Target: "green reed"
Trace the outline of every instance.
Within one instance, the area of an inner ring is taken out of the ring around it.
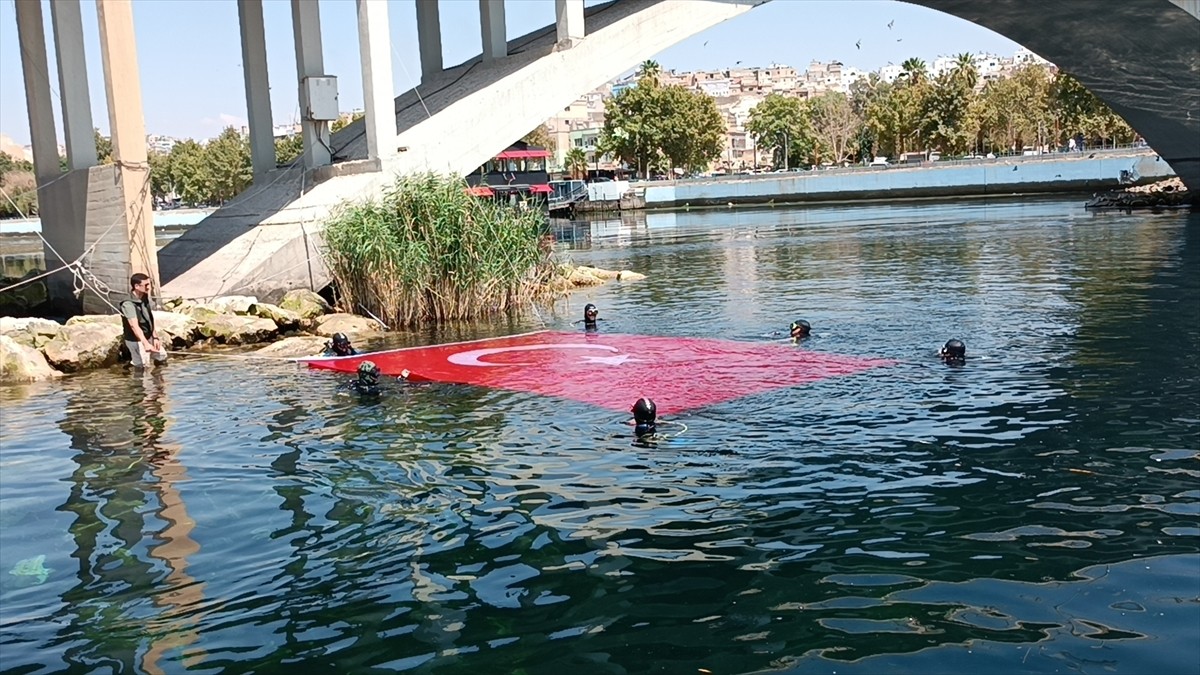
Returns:
[[[377,200],[343,205],[328,221],[323,232],[325,261],[340,296],[340,303],[350,311],[365,309],[393,327],[484,317],[527,307],[541,294],[548,292],[547,282],[556,273],[548,252],[538,245],[546,226],[545,214],[532,210],[518,210],[467,194],[465,181],[427,173],[402,177]]]

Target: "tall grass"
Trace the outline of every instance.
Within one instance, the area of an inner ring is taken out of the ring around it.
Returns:
[[[545,226],[545,215],[535,211],[520,211],[468,195],[464,180],[431,174],[417,174],[398,178],[378,201],[344,205],[327,222],[324,232],[324,258],[346,309],[365,309],[393,327],[484,317],[526,307],[543,292],[554,271],[548,253],[538,245]]]

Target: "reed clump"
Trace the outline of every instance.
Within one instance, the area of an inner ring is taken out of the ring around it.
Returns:
[[[557,273],[548,250],[539,243],[547,225],[544,214],[531,210],[518,210],[469,195],[463,180],[429,173],[399,177],[379,200],[344,205],[328,220],[323,234],[326,262],[344,307],[367,311],[393,327],[485,317],[523,309],[550,290],[549,282]]]

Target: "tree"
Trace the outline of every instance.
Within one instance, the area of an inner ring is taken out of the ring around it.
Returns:
[[[209,141],[204,148],[204,157],[210,172],[211,201],[221,204],[239,194],[252,182],[253,174],[248,139],[232,127],[226,127],[218,137]]]
[[[354,122],[365,117],[365,112],[360,111],[349,114],[340,114],[338,118],[332,122],[330,127],[331,133],[337,132],[353,123]]]
[[[274,140],[275,145],[276,165],[281,166],[290,165],[303,154],[303,137],[299,134],[292,134],[285,136],[279,137]]]
[[[169,154],[169,172],[174,189],[184,203],[191,205],[198,205],[208,203],[211,192],[209,185],[209,170],[206,163],[204,147],[191,138],[174,144]]]
[[[662,120],[662,141],[661,152],[671,168],[681,168],[690,173],[705,170],[714,159],[720,157],[725,145],[725,124],[713,98],[701,92],[695,92],[680,86],[670,86],[660,89],[661,107],[670,112]]]
[[[922,100],[922,131],[928,145],[950,154],[962,154],[975,141],[969,113],[974,94],[969,77],[957,70],[940,73],[934,80]]]
[[[817,151],[822,158],[838,163],[849,159],[853,149],[853,142],[862,124],[862,120],[854,111],[849,98],[841,92],[832,91],[821,95],[810,101],[810,106]]]
[[[955,56],[955,60],[952,72],[953,76],[965,83],[968,88],[973,90],[978,82],[979,73],[975,61],[974,56],[969,53],[960,53]]]
[[[32,163],[22,159],[17,159],[0,151],[0,187],[8,198],[0,198],[0,217],[14,217],[31,216],[38,212],[36,181]]]
[[[149,150],[148,155],[148,161],[150,168],[150,188],[152,197],[158,200],[162,200],[174,193],[173,187],[174,183],[170,168],[170,155],[153,150]]]
[[[639,80],[644,79],[649,80],[657,85],[661,74],[661,67],[659,63],[653,60],[644,60],[639,66],[638,72],[639,74]]]
[[[902,71],[898,78],[909,84],[919,84],[928,79],[928,73],[926,63],[921,59],[912,56],[901,63]]]
[[[110,137],[101,135],[99,128],[94,128],[94,138],[97,154],[97,159],[100,164],[109,164],[113,163],[112,154],[113,149]]]
[[[1069,74],[1060,71],[1053,80],[1050,86],[1050,93],[1052,112],[1056,128],[1056,142],[1061,142],[1064,136],[1073,136],[1081,132],[1090,139],[1098,139],[1103,143],[1110,139],[1128,142],[1133,140],[1135,134],[1125,121],[1117,115],[1102,101]]]
[[[566,152],[564,160],[565,166],[572,178],[581,179],[587,175],[588,162],[586,153],[582,148],[574,147]]]
[[[776,167],[799,166],[812,157],[816,148],[816,139],[810,111],[804,101],[794,97],[772,93],[750,111],[746,130],[750,132],[757,146],[773,148]]]
[[[553,155],[556,151],[556,144],[554,140],[551,136],[545,124],[543,123],[525,135],[521,140],[531,146],[543,148],[549,151]]]

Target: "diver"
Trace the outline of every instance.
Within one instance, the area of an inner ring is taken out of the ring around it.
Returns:
[[[584,306],[584,318],[580,321],[573,322],[573,324],[583,323],[585,332],[594,332],[598,330],[597,322],[599,321],[597,307],[593,304],[589,303]]]
[[[941,349],[939,353],[940,358],[947,364],[960,365],[965,363],[966,357],[966,348],[964,343],[958,339],[949,339]]]
[[[652,399],[643,397],[637,400],[630,410],[634,417],[634,433],[637,440],[641,441],[648,440],[657,433],[657,407]]]
[[[359,353],[351,344],[350,339],[343,333],[339,332],[332,335],[331,341],[326,343],[325,349],[323,356],[330,357],[353,356]]]
[[[790,338],[794,341],[797,341],[809,337],[811,332],[811,325],[808,321],[801,319],[791,322],[789,329]]]
[[[339,391],[348,391],[364,398],[378,398],[383,392],[379,384],[380,369],[373,361],[364,361],[358,365],[356,378],[339,386]]]

